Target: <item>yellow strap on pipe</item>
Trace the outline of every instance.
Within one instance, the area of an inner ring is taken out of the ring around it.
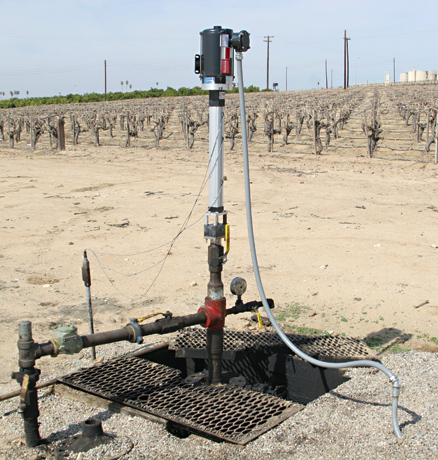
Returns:
[[[156,313],[154,313],[141,318],[138,318],[137,321],[139,323],[146,320],[147,319],[151,318],[158,315],[164,315],[164,313],[160,312]]]
[[[225,255],[227,255],[229,253],[230,249],[230,226],[231,225],[227,224],[225,226]]]

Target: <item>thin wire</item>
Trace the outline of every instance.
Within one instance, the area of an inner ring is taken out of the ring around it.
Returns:
[[[159,261],[140,271],[131,273],[124,273],[117,270],[104,263],[96,254],[93,250],[89,249],[85,250],[93,253],[102,269],[104,268],[115,273],[120,274],[118,275],[129,277],[138,275],[143,273],[147,271],[160,264],[164,259],[164,257]]]
[[[203,191],[210,178],[211,174],[206,174],[210,171],[211,155],[209,155],[209,160],[207,166],[201,185],[200,189],[188,214],[175,237],[168,242],[149,250],[126,255],[103,253],[89,249],[85,249],[92,253],[96,259],[102,271],[110,283],[120,295],[130,300],[139,300],[147,295],[155,283],[162,271],[165,263],[174,245],[181,234],[186,230],[197,224],[202,219],[203,215],[189,226],[188,224]],[[99,255],[109,255],[119,257],[131,257],[155,251],[167,245],[170,244],[166,254],[160,261],[138,272],[132,273],[123,273],[116,270],[101,261]],[[145,272],[159,265],[161,265],[156,275],[149,286],[144,293],[137,297],[131,297],[126,295],[118,289],[113,280],[111,280],[105,268],[108,270],[123,276],[135,276]],[[219,137],[219,132],[212,150],[214,150]],[[222,183],[219,190],[218,195],[219,196],[223,188],[223,183]],[[217,163],[219,158],[216,158],[215,166]]]
[[[185,229],[184,227],[189,221],[195,207],[204,188],[208,181],[204,179],[207,173],[205,173],[203,182],[199,193],[198,194],[190,212],[182,226],[180,232],[176,236],[171,244],[162,264],[157,274],[151,283],[144,295],[146,295],[155,283],[158,278],[171,251],[171,250],[177,239],[182,233]],[[214,144],[213,151],[216,144],[218,140],[219,132],[216,138]],[[207,166],[209,171],[210,168],[210,157]],[[223,185],[221,185],[218,196],[220,195]],[[215,165],[219,159],[217,157]],[[210,173],[207,178],[210,179]]]
[[[0,70],[0,75],[33,75],[42,74],[63,73],[77,71],[87,70],[95,68],[100,68],[102,64],[94,63],[84,64],[71,66],[59,67],[46,68],[34,69],[29,69],[7,70]]]

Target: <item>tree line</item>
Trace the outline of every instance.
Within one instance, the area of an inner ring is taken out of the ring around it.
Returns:
[[[86,103],[93,102],[103,102],[105,99],[105,93],[87,93],[83,95],[75,94],[62,95],[49,97],[38,97],[19,99],[17,96],[7,100],[0,101],[0,108],[12,108],[30,106],[36,106],[54,104]],[[206,95],[209,91],[203,91],[201,87],[197,86],[192,88],[184,87],[177,89],[168,86],[166,89],[152,88],[149,90],[137,90],[129,92],[111,92],[107,93],[107,100],[112,101],[134,99],[141,99],[153,97],[166,97],[187,96]],[[252,85],[245,88],[245,92],[259,92],[260,88]],[[235,93],[239,91],[236,86],[230,93]]]

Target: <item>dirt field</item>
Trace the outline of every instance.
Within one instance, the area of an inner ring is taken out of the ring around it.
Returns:
[[[0,204],[1,208],[0,279],[0,384],[10,383],[10,372],[17,369],[17,325],[20,320],[32,320],[35,341],[48,341],[59,323],[73,322],[81,333],[88,333],[86,293],[81,276],[82,253],[87,250],[91,265],[93,306],[97,331],[123,327],[131,318],[168,310],[177,315],[195,312],[205,296],[208,279],[207,245],[203,237],[203,215],[207,207],[208,187],[203,188],[208,160],[208,138],[206,130],[200,129],[193,150],[186,149],[176,121],[173,135],[156,149],[151,142],[132,141],[131,147],[122,148],[123,138],[103,138],[101,148],[84,141],[74,147],[67,136],[67,150],[59,153],[42,140],[34,152],[24,141],[9,150],[6,141],[0,145]],[[338,140],[319,156],[311,155],[312,148],[297,142],[284,147],[276,144],[272,153],[267,153],[262,126],[250,146],[251,174],[256,241],[266,295],[276,301],[276,315],[286,328],[308,333],[312,329],[362,338],[383,348],[395,345],[400,348],[438,351],[438,289],[437,276],[438,242],[437,225],[438,165],[420,149],[396,153],[383,147],[368,159],[359,117],[351,119]],[[231,251],[222,276],[226,287],[235,276],[245,277],[248,283],[245,301],[259,299],[252,271],[246,227],[241,151],[239,141],[234,151],[225,150],[225,203],[231,226]],[[406,143],[413,145],[413,137],[392,112],[381,123],[406,133]],[[230,327],[246,327],[250,314],[227,318]],[[235,303],[227,287],[228,306]]]

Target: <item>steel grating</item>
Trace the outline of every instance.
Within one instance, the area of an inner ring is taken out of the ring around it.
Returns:
[[[215,386],[209,386],[196,383],[196,379],[185,378],[183,372],[167,365],[154,362],[143,357],[126,356],[64,376],[58,380],[67,385],[128,406],[164,419],[190,432],[201,433],[213,438],[243,445],[267,431],[303,408],[300,403],[307,403],[311,398],[307,387],[316,386],[312,397],[322,394],[315,383],[319,378],[327,387],[327,380],[332,388],[340,383],[336,376],[327,375],[321,377],[312,367],[304,369],[299,363],[303,360],[291,361],[294,355],[283,343],[277,334],[264,332],[259,333],[226,329],[224,335],[224,354],[223,369],[231,375],[242,377],[246,384]],[[333,361],[341,361],[355,359],[375,359],[370,350],[363,342],[350,338],[323,336],[291,335],[290,340],[306,353],[316,358]],[[197,359],[200,364],[206,361],[206,329],[195,327],[180,331],[168,346],[176,358],[186,358],[186,364]]]
[[[366,344],[358,339],[334,336],[316,336],[287,334],[288,338],[301,350],[314,358],[334,362],[351,360],[376,359]],[[260,332],[258,333],[225,329],[224,338],[224,355],[232,356],[236,351],[255,350],[266,351],[270,353],[292,353],[276,333]],[[201,355],[206,355],[206,329],[197,327],[183,329],[169,345],[169,349],[173,349],[178,357]]]
[[[215,438],[238,444],[245,444],[278,424],[295,413],[302,409],[302,405],[238,386],[227,385],[215,387],[191,384],[184,381],[181,371],[138,357],[129,356],[115,359],[104,364],[72,373],[59,379],[62,383],[107,399],[127,405],[183,426],[189,431],[206,434]]]

